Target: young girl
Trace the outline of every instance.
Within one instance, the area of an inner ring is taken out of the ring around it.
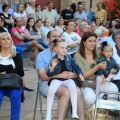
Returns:
[[[47,74],[49,77],[53,77],[51,76],[56,75],[65,71],[70,71],[74,70],[78,75],[79,73],[79,79],[80,77],[81,81],[85,81],[84,80],[81,69],[79,67],[71,57],[70,55],[66,54],[67,52],[67,43],[65,41],[61,40],[54,39],[52,43],[53,44],[53,48],[57,53],[53,58],[51,57],[52,59],[50,63],[49,68],[47,72]],[[51,120],[51,111],[54,98],[54,96],[58,88],[62,85],[68,87],[69,90],[71,95],[72,111],[72,118],[75,119],[79,119],[78,115],[77,114],[77,95],[76,86],[74,80],[70,79],[71,78],[66,79],[60,78],[53,78],[55,79],[50,79],[48,83],[48,85],[50,85],[48,92],[47,99],[47,113],[46,120]]]
[[[80,37],[80,26],[81,20],[78,18],[76,18],[75,21],[76,26],[75,31]]]
[[[105,62],[106,62],[106,69],[100,69],[98,70],[98,74],[100,75],[102,79],[98,79],[97,81],[96,92],[98,93],[100,89],[102,89],[100,90],[104,89],[105,85],[105,83],[111,81],[115,73],[116,74],[117,74],[119,70],[118,64],[116,62],[114,58],[112,58],[113,53],[113,49],[111,45],[106,43],[108,42],[106,41],[102,43],[101,46],[101,52],[102,56],[99,58],[98,59],[98,63]],[[102,94],[101,93],[100,98],[102,98],[104,94]],[[110,89],[112,90],[112,88],[107,88]]]

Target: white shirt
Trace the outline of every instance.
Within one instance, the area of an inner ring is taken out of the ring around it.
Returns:
[[[81,40],[81,38],[77,33],[73,32],[71,32],[71,34],[66,33],[68,32],[64,32],[61,37],[61,39],[63,39],[67,42],[68,46],[74,43],[74,41]],[[67,52],[69,53],[67,54],[72,54],[78,51],[79,47],[77,46],[73,47],[75,48],[68,48]]]
[[[26,8],[26,13],[28,17],[33,17],[35,12],[35,9],[33,7],[29,6]]]
[[[25,12],[21,13],[14,12],[13,16],[19,18],[21,18],[27,16],[27,14]]]
[[[2,57],[0,54],[0,64],[5,65],[12,65],[14,69],[15,68],[15,64],[13,60],[14,59],[9,59],[9,56],[11,55],[6,56],[8,57]]]
[[[61,27],[55,26],[56,27],[54,28],[62,34],[64,32],[63,29],[59,28]]]

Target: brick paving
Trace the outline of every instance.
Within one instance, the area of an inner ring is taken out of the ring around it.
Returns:
[[[29,92],[25,91],[25,100],[23,104],[22,102],[21,111],[21,120],[32,120],[33,118],[33,114],[35,102],[36,95],[37,83],[38,79],[36,70],[33,66],[29,66],[28,62],[26,62],[28,61],[24,62],[24,66],[28,68],[28,71],[25,71],[25,75],[27,83],[28,83],[29,87],[34,88],[34,91],[33,92]],[[10,102],[8,98],[6,97],[4,97],[0,111],[0,120],[9,120],[10,118]],[[57,112],[57,101],[55,101],[53,107],[53,120],[56,120]],[[45,98],[41,98],[43,99],[43,108],[44,113],[43,115],[45,119],[46,109],[46,100]],[[39,108],[39,104],[38,103],[36,115],[36,119],[34,120],[40,120]],[[120,118],[119,116],[119,118],[115,118],[114,120],[119,120]],[[67,118],[66,120],[68,120]]]

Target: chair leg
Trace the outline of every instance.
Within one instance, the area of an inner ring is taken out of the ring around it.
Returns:
[[[39,84],[37,87],[37,91],[35,104],[34,112],[33,116],[33,120],[35,120],[36,111],[38,98],[39,90]]]

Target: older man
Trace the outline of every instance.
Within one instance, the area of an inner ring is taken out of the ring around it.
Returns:
[[[102,3],[97,3],[97,9],[94,13],[94,18],[99,18],[101,22],[104,20],[106,20],[107,16],[107,12],[103,9],[102,8]]]
[[[38,56],[36,66],[37,69],[40,77],[39,80],[40,78],[40,87],[41,93],[45,96],[47,96],[48,88],[48,81],[51,79],[47,76],[46,71],[48,70],[49,60],[50,62],[51,47],[49,47],[49,48],[38,54]],[[64,120],[66,111],[67,111],[68,105],[69,105],[70,95],[68,88],[64,86],[59,86],[61,87],[57,90],[56,95],[57,96],[59,100],[58,111],[58,120]],[[82,94],[79,88],[77,88],[78,96],[78,110],[79,120],[84,120],[84,104],[82,96]],[[77,76],[76,74],[71,72],[66,71],[64,72],[63,72],[54,76],[56,78],[67,78],[65,79],[72,78],[76,78]],[[55,30],[53,30],[49,32],[47,36],[49,44],[50,43],[55,39],[55,38],[60,39],[61,36],[59,32]],[[54,52],[53,57],[55,54]]]
[[[79,18],[83,21],[88,21],[87,17],[83,10],[83,5],[81,4],[79,5],[78,6],[78,11],[75,12],[73,16],[74,16],[75,20],[77,18]]]
[[[47,4],[47,8],[42,11],[43,14],[45,19],[48,18],[49,18],[52,24],[52,26],[55,26],[56,22],[57,20],[58,22],[58,15],[56,11],[54,10],[53,9],[53,3],[52,2],[48,2]]]
[[[27,16],[28,18],[33,17],[34,17],[35,9],[35,0],[29,0],[29,5],[26,9]]]

